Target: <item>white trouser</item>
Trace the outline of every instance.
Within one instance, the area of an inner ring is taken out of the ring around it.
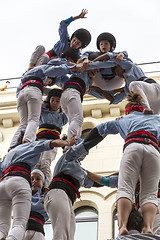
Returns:
[[[69,138],[73,135],[75,134],[78,138],[81,136],[81,129],[83,122],[83,112],[81,100],[79,91],[73,88],[68,88],[62,93],[60,102],[63,111],[66,115],[68,119],[69,125],[67,136]]]
[[[45,240],[45,239],[44,235],[40,232],[35,231],[31,230],[27,230],[25,233],[25,236],[23,240]]]
[[[160,235],[160,198],[158,198],[158,204],[159,212],[156,214],[153,226],[153,233],[159,235]]]
[[[143,108],[152,109],[154,112],[154,114],[159,114],[160,112],[160,85],[157,83],[151,83],[151,84],[146,82],[140,81],[133,81],[135,82],[131,82],[129,86],[129,90],[135,92],[139,93],[142,97],[141,103],[142,103]]]
[[[53,230],[54,240],[74,240],[75,226],[75,217],[71,201],[67,195],[64,190],[58,189],[51,189],[47,194],[45,198],[44,205],[45,209],[47,212],[51,221]]]
[[[5,238],[8,240],[22,240],[24,236],[26,229],[26,224],[27,224],[30,212],[31,204],[31,191],[30,186],[27,180],[22,177],[16,176],[8,177],[7,177],[1,182],[0,183],[0,240],[1,238]],[[11,230],[9,231],[10,228],[12,211],[13,211],[13,222]]]
[[[49,185],[52,179],[51,166],[52,161],[55,160],[57,152],[57,148],[53,148],[53,149],[49,151],[45,151],[41,153],[41,156],[39,161],[35,167],[36,168],[40,169],[43,173],[45,176],[45,181],[44,186],[46,189]]]
[[[44,46],[40,45],[38,46],[37,46],[35,50],[32,54],[30,61],[30,63],[35,64],[35,66],[37,66],[45,64],[49,61],[49,57],[45,52],[45,50]]]
[[[160,156],[158,151],[151,145],[147,145],[139,143],[132,143],[126,147],[124,151],[120,166],[118,184],[117,196],[117,200],[123,197],[127,198],[132,201],[134,197],[135,189],[139,177],[140,175],[140,207],[147,203],[152,203],[158,205],[157,195],[158,189],[159,178],[160,170]]]
[[[29,86],[29,85],[25,87],[20,91],[17,102],[17,107],[20,118],[20,125],[13,137],[11,142],[10,147],[11,147],[17,144],[20,136],[22,131],[23,133],[24,131],[24,135],[23,139],[26,139],[30,141],[34,141],[36,138],[36,131],[39,124],[39,120],[41,112],[41,106],[42,96],[42,92],[37,87]]]

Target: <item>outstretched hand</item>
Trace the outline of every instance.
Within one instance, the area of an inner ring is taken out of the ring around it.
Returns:
[[[86,18],[86,16],[85,16],[88,12],[88,10],[84,9],[82,9],[81,13],[77,16],[80,18]]]
[[[84,9],[82,9],[81,13],[78,15],[72,18],[75,20],[81,18],[86,18],[86,16],[85,16],[88,12],[88,10]]]
[[[119,55],[115,55],[115,58],[116,62],[120,63],[123,59],[124,58],[124,54],[122,53],[117,54]]]
[[[72,137],[66,140],[67,141],[69,145],[67,146],[71,146],[77,144],[77,139],[76,135],[73,135]]]
[[[66,140],[56,139],[57,140],[52,140],[50,143],[50,148],[59,147],[71,146],[75,144],[77,144],[77,139],[74,134],[72,137]]]

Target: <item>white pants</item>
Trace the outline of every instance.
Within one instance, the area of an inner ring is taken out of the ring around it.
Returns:
[[[158,204],[159,210],[158,214],[156,214],[153,226],[153,233],[159,235],[160,235],[160,198],[158,198]]]
[[[36,131],[39,124],[39,120],[41,112],[42,94],[42,92],[36,87],[30,86],[26,86],[25,88],[20,91],[17,102],[17,108],[20,118],[20,125],[13,137],[11,142],[10,147],[17,145],[18,143],[19,138],[21,134],[21,132],[24,132],[24,136],[23,139],[26,139],[30,141],[34,141],[36,138]]]
[[[79,138],[81,135],[83,120],[83,112],[81,100],[79,91],[76,91],[78,90],[72,88],[68,88],[62,93],[60,101],[63,112],[65,113],[68,119],[69,125],[67,136],[69,138],[74,134]]]
[[[57,152],[57,148],[53,148],[53,149],[49,151],[45,151],[41,153],[41,155],[40,159],[38,163],[35,167],[36,168],[40,169],[43,173],[45,176],[45,181],[44,186],[46,189],[49,185],[52,179],[51,166],[52,161],[55,160]]]
[[[31,191],[30,186],[27,180],[23,178],[18,176],[12,176],[14,177],[9,176],[11,177],[7,177],[1,182],[0,183],[0,240],[1,238],[5,238],[8,240],[22,240],[24,236],[26,229],[26,224],[27,224],[30,212],[31,204]],[[10,228],[12,211],[13,211],[13,224],[11,229],[9,233]]]
[[[143,98],[141,102],[143,107],[143,108],[152,109],[154,112],[154,114],[159,114],[160,112],[160,85],[157,83],[151,83],[151,84],[146,82],[140,81],[133,81],[135,82],[131,82],[129,86],[129,90],[132,91],[139,93],[142,97]]]
[[[63,190],[59,189],[51,189],[47,194],[45,198],[44,205],[45,209],[47,212],[51,221],[53,230],[54,240],[74,240],[75,226],[75,217],[71,201],[68,196]]]
[[[45,64],[49,61],[49,57],[45,52],[45,50],[44,46],[40,45],[38,46],[37,46],[35,50],[32,54],[30,61],[30,63],[35,64],[35,66],[37,66]]]
[[[25,233],[25,236],[23,240],[45,240],[45,239],[44,235],[40,232],[35,231],[31,230],[27,230]]]
[[[147,145],[138,143],[132,143],[128,145],[124,151],[122,159],[120,165],[118,185],[117,196],[117,200],[123,197],[127,198],[132,201],[134,197],[135,189],[139,176],[140,176],[140,185],[141,183],[140,190],[140,207],[147,203],[152,203],[158,206],[158,202],[157,197],[159,179],[160,171],[160,155],[158,151],[151,145]]]

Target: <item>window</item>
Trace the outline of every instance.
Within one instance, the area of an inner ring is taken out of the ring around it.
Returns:
[[[82,207],[81,207],[75,210],[76,222],[75,240],[82,240],[80,239],[86,240],[90,239],[94,240],[98,240],[97,239],[98,230],[97,232],[98,226],[98,214],[96,209],[92,207],[86,206]]]

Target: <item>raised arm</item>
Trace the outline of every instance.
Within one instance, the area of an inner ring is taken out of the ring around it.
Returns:
[[[81,13],[78,15],[72,18],[75,20],[81,18],[86,18],[86,14],[88,13],[88,10],[84,9],[82,9]]]

